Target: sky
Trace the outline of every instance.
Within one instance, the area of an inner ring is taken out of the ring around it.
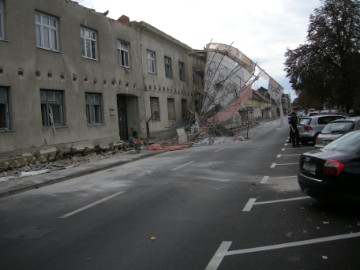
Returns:
[[[180,1],[158,0],[133,0],[129,1],[109,0],[76,0],[81,5],[94,9],[98,12],[110,11],[107,16],[116,20],[122,15],[128,16],[131,21],[144,21],[194,49],[203,49],[205,45],[211,42],[228,44],[240,50],[264,70],[284,88],[284,93],[290,94],[293,100],[296,97],[284,70],[285,54],[288,48],[292,50],[305,43],[309,22],[310,15],[314,13],[315,8],[319,8],[322,4],[320,0],[229,0],[225,1],[205,0],[184,0]]]

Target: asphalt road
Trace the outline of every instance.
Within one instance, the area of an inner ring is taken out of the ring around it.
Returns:
[[[358,269],[360,264],[359,250],[360,238],[360,214],[358,209],[322,205],[302,193],[296,183],[297,161],[300,153],[311,150],[311,146],[293,148],[285,143],[288,133],[288,126],[281,127],[279,120],[261,124],[249,131],[249,139],[245,141],[195,147],[179,151],[169,152],[121,166],[9,197],[0,199],[0,270],[53,270],[60,269],[83,270],[173,270],[310,269]]]

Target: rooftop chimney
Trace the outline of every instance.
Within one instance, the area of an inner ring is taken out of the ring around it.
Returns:
[[[119,17],[117,21],[121,23],[121,24],[128,25],[129,25],[130,21],[129,17],[125,15],[121,15],[123,16]]]

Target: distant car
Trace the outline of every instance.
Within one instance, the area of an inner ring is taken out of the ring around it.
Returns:
[[[316,142],[316,138],[323,128],[329,123],[337,119],[343,119],[347,117],[343,115],[333,114],[318,114],[320,115],[315,115],[313,116],[300,118],[299,121],[298,127],[299,133],[299,139],[301,143],[306,144],[310,142],[314,143]]]
[[[302,191],[306,194],[320,201],[341,202],[353,202],[360,203],[360,129],[346,134],[324,147],[310,152],[305,153],[300,156],[299,165],[298,182]]]
[[[315,146],[318,147],[323,147],[334,140],[342,136],[346,133],[355,130],[360,129],[360,117],[349,117],[351,118],[342,119],[338,119],[328,124],[323,128],[321,132],[317,137]]]

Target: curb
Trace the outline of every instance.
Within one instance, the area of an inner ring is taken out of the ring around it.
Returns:
[[[66,174],[66,169],[64,172],[64,176],[53,179],[48,179],[38,183],[31,183],[19,184],[9,188],[9,190],[5,191],[0,191],[0,198],[3,198],[23,192],[31,190],[58,183],[72,179],[104,170],[114,167],[137,161],[143,159],[159,154],[166,152],[167,151],[163,150],[159,151],[147,153],[138,157],[132,158],[128,160],[122,161],[116,161],[108,164],[96,166],[95,168],[85,168],[76,172]]]

